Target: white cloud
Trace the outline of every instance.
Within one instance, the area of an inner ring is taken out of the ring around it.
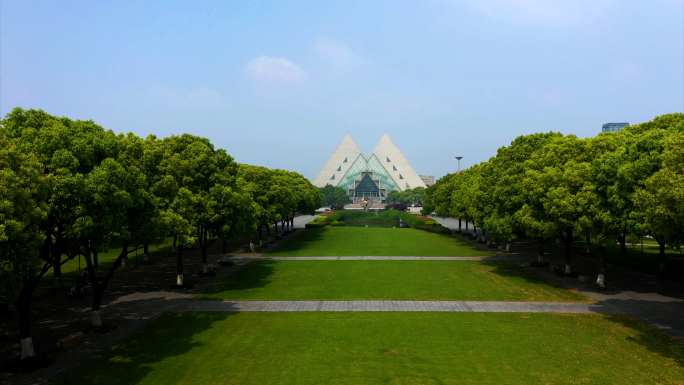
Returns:
[[[356,55],[348,47],[341,43],[331,39],[322,37],[317,40],[315,47],[315,52],[319,55],[340,65],[346,64],[354,60]]]
[[[272,57],[262,56],[248,63],[247,68],[248,74],[254,79],[263,83],[272,83],[284,85],[295,85],[303,83],[306,78],[306,72],[288,59]]]
[[[456,0],[474,10],[484,14],[494,19],[533,24],[539,24],[555,26],[560,26],[594,21],[604,16],[616,6],[618,0]]]

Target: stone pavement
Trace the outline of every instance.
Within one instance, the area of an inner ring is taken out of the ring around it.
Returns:
[[[592,303],[531,302],[474,301],[412,301],[390,300],[352,300],[350,301],[188,301],[178,302],[172,311],[223,312],[314,312],[318,311],[349,312],[381,311],[392,312],[410,312],[414,311],[437,312],[512,312],[581,313],[618,314],[622,312],[607,305]]]
[[[440,260],[473,261],[508,261],[517,258],[514,256],[503,256],[481,257],[442,257],[420,256],[319,256],[297,257],[264,257],[242,256],[229,256],[228,260],[251,262],[251,261],[266,260]]]
[[[547,268],[537,268],[530,266],[529,262],[537,260],[538,247],[535,240],[516,240],[512,245],[512,253],[495,252],[497,256],[518,264],[526,269],[558,283],[567,288],[578,292],[597,301],[601,305],[609,306],[619,312],[638,318],[656,328],[684,340],[684,283],[674,281],[617,265],[607,264],[606,283],[615,289],[611,291],[598,292],[587,289],[585,283],[580,283],[577,278],[566,278],[558,277]],[[597,261],[581,254],[573,253],[572,270],[595,280],[598,273]],[[552,247],[546,247],[545,259],[562,267],[565,263],[564,250]],[[458,229],[458,219],[433,217],[441,224],[452,229]],[[468,237],[457,235],[453,235],[477,247],[485,249],[485,246]],[[482,235],[481,229],[478,229],[478,235]],[[492,256],[486,260],[495,260]],[[461,229],[465,230],[465,223]],[[472,224],[469,229],[472,233]]]

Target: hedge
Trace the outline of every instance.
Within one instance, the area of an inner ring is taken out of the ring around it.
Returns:
[[[318,228],[322,228],[331,223],[332,222],[326,222],[320,221],[322,222],[310,222],[305,224],[305,228],[307,229]]]
[[[414,228],[424,230],[434,233],[441,234],[451,234],[451,230],[450,229],[440,225],[439,226],[431,225],[419,225]]]
[[[333,221],[331,224],[331,226],[344,226],[346,225],[344,221]]]

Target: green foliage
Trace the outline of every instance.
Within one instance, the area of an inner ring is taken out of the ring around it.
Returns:
[[[322,228],[330,224],[330,222],[318,221],[312,221],[305,224],[305,228],[308,229],[318,228]]]
[[[48,182],[43,174],[43,166],[33,154],[24,154],[9,141],[3,128],[0,132],[0,283],[0,302],[10,302],[15,300],[25,280],[36,275],[40,269],[43,261],[38,256],[39,252],[45,238],[39,227],[46,217],[46,200]]]
[[[333,221],[331,224],[331,226],[344,226],[346,225],[344,221]]]
[[[322,195],[322,206],[332,206],[336,204],[346,204],[350,202],[350,198],[344,188],[337,186],[333,187],[332,185],[328,184],[324,187],[319,189]]]

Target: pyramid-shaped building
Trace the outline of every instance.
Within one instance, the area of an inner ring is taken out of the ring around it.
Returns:
[[[351,136],[347,134],[330,157],[312,183],[318,187],[323,187],[328,184],[344,188],[351,198],[370,197],[384,201],[390,191],[395,190],[403,191],[410,188],[421,187],[426,187],[420,177],[389,136],[385,133],[370,155],[366,157]]]

